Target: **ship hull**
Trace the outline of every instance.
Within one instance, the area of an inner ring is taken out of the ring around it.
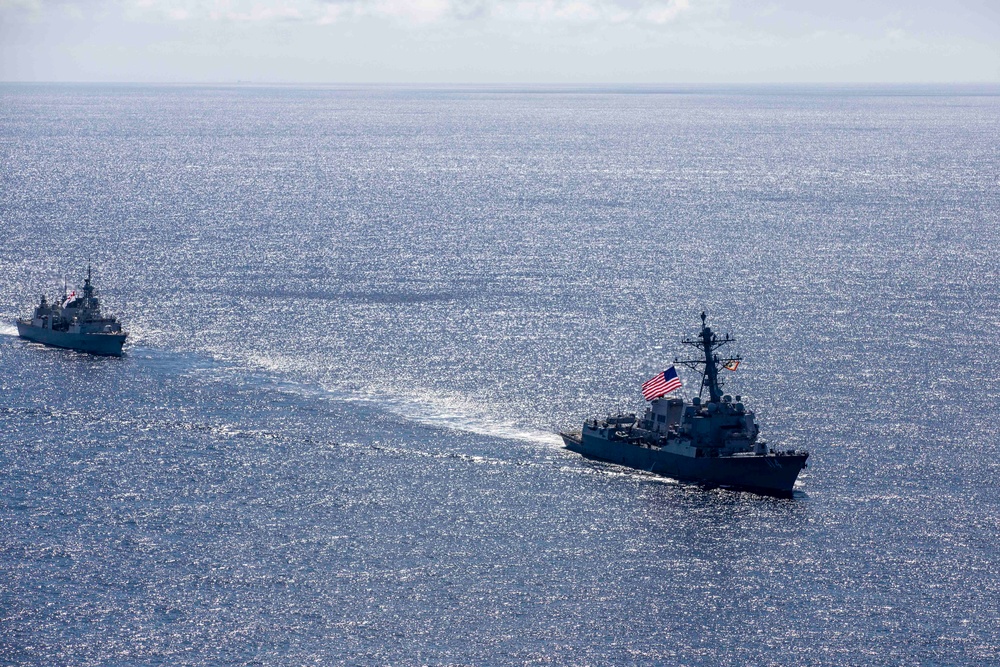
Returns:
[[[123,347],[127,334],[123,333],[95,333],[81,334],[57,331],[32,326],[18,321],[17,326],[19,336],[28,340],[51,346],[107,356],[121,356]]]
[[[622,441],[614,441],[579,433],[562,433],[562,437],[567,448],[589,458],[610,462],[672,478],[715,486],[733,487],[773,495],[790,496],[797,476],[806,463],[807,453],[716,457],[691,457],[640,446]]]

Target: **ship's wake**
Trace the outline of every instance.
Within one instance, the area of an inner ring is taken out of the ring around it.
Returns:
[[[561,438],[555,433],[517,423],[499,417],[481,402],[460,393],[430,389],[417,386],[398,387],[378,382],[366,385],[347,383],[329,386],[317,379],[316,383],[290,379],[294,376],[308,375],[313,368],[292,358],[273,355],[259,354],[240,359],[221,354],[212,354],[213,361],[224,368],[244,366],[264,384],[271,384],[283,390],[314,398],[325,399],[356,406],[360,409],[392,414],[407,421],[430,427],[562,448]]]
[[[517,424],[513,422],[497,419],[475,401],[461,395],[423,389],[411,389],[404,392],[366,391],[346,392],[338,390],[329,390],[331,397],[344,402],[359,404],[383,410],[420,424],[443,429],[461,431],[479,435],[561,447],[561,439],[557,434]]]

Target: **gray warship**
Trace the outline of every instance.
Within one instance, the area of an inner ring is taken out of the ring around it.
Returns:
[[[725,368],[735,370],[742,359],[738,356],[720,358],[715,350],[735,340],[728,335],[720,338],[706,323],[706,316],[703,311],[700,336],[681,342],[700,351],[697,359],[674,361],[703,374],[700,395],[688,401],[665,395],[681,386],[679,380],[666,385],[667,391],[657,391],[641,419],[632,413],[587,420],[580,431],[560,433],[566,447],[586,457],[610,462],[681,480],[697,482],[705,485],[737,488],[771,495],[790,496],[798,474],[806,465],[809,452],[771,449],[759,436],[759,429],[753,412],[745,407],[741,397],[723,394],[719,371]],[[677,378],[672,367],[663,374]],[[703,402],[701,396],[707,389],[708,399]]]
[[[63,298],[54,303],[49,303],[44,295],[29,318],[21,318],[16,321],[19,337],[47,345],[86,352],[99,355],[120,356],[127,336],[116,316],[102,314],[100,303],[91,280],[91,270],[89,265],[81,296],[74,292],[67,294],[64,286]]]

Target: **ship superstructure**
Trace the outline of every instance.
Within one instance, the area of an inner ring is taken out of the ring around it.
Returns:
[[[701,352],[696,359],[674,361],[702,374],[700,394],[686,401],[674,396],[654,396],[641,418],[632,413],[587,420],[580,431],[561,434],[567,448],[591,458],[608,461],[674,478],[718,486],[728,486],[781,495],[790,494],[799,472],[806,466],[807,452],[772,449],[760,438],[754,412],[746,407],[741,397],[723,393],[719,372],[723,369],[735,370],[743,360],[739,356],[721,357],[716,350],[734,340],[727,335],[721,338],[706,324],[706,314],[702,313],[702,327],[698,337],[681,341]]]
[[[33,310],[31,317],[18,319],[16,323],[19,337],[52,346],[82,351],[101,355],[120,356],[127,336],[116,316],[102,314],[100,301],[92,282],[91,269],[88,265],[87,275],[80,295],[75,291],[68,293],[64,287],[62,298],[50,303],[43,294],[39,303]]]

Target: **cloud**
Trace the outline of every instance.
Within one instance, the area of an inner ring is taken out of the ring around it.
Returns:
[[[690,9],[690,0],[121,0],[131,17],[144,19],[176,21],[203,20],[256,23],[290,21],[326,24],[368,18],[391,20],[406,24],[425,24],[446,21],[465,21],[488,20],[510,23],[623,23],[666,24]]]

